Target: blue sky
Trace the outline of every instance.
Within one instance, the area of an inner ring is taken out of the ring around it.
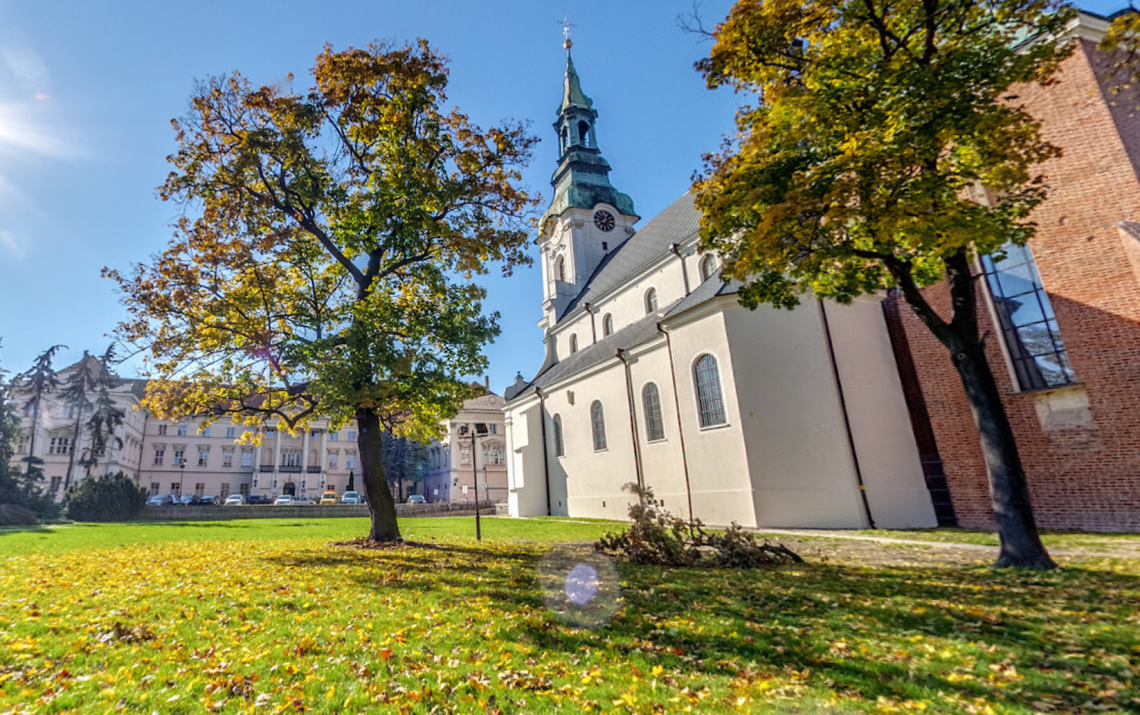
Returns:
[[[55,342],[71,346],[61,363],[77,358],[83,348],[101,352],[123,311],[110,281],[100,278],[102,266],[124,268],[162,249],[169,237],[175,207],[161,203],[154,191],[169,171],[164,158],[175,149],[169,119],[184,115],[194,79],[237,70],[257,83],[274,84],[292,72],[298,89],[307,85],[312,60],[328,42],[338,49],[382,38],[402,43],[423,36],[452,59],[449,100],[484,126],[509,118],[531,121],[542,142],[524,179],[527,186],[549,199],[556,152],[551,125],[559,101],[565,58],[559,21],[566,14],[573,24],[574,58],[585,92],[595,101],[599,146],[613,168],[613,185],[632,196],[643,223],[686,191],[703,152],[713,150],[732,127],[733,111],[747,99],[724,90],[709,92],[691,66],[709,47],[677,27],[676,16],[691,10],[692,0],[578,0],[574,3],[533,0],[459,0],[300,2],[293,0],[206,1],[194,3],[0,0],[0,332],[3,366],[22,371],[38,351]],[[542,361],[540,318],[541,278],[537,265],[506,280],[489,276],[486,309],[500,311],[502,334],[487,350],[492,388],[500,392],[519,371],[529,377]],[[701,13],[709,25],[724,17],[731,0],[703,0]],[[1119,4],[1100,2],[1083,6],[1105,13]]]

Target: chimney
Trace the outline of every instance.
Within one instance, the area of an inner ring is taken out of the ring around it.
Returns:
[[[486,393],[490,393],[489,378],[489,376],[485,376],[484,385]]]

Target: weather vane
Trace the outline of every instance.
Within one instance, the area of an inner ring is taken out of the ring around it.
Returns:
[[[563,27],[564,39],[564,48],[568,50],[572,47],[572,42],[570,38],[570,28],[577,26],[568,21],[568,17],[564,15],[564,17],[561,23]]]

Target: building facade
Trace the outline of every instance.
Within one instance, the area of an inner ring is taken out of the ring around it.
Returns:
[[[1140,530],[1140,222],[1140,121],[1135,90],[1117,91],[1112,57],[1096,48],[1111,19],[1082,12],[1072,29],[1076,51],[1064,64],[1055,85],[1026,87],[1018,94],[1041,124],[1045,138],[1062,148],[1063,155],[1043,165],[1050,194],[1033,216],[1039,228],[1025,249],[1012,249],[1004,260],[983,259],[975,268],[982,275],[978,300],[989,360],[1001,389],[1027,474],[1034,511],[1041,527],[1059,529]],[[942,347],[904,306],[898,311],[895,332],[912,368],[903,371],[922,444],[923,459],[933,473],[944,473],[958,524],[973,528],[993,527],[985,464],[963,389]],[[934,306],[949,308],[946,286],[934,286],[925,292]]]
[[[428,502],[474,502],[477,478],[479,503],[506,503],[508,495],[504,405],[504,399],[488,390],[483,395],[467,400],[458,414],[443,423],[444,436],[428,445],[428,464],[423,493]],[[485,433],[479,433],[476,425],[485,425]]]
[[[146,380],[123,379],[110,391],[115,404],[124,414],[124,423],[115,433],[121,442],[113,441],[106,453],[90,471],[93,476],[122,471],[151,494],[226,496],[231,493],[254,494],[271,498],[287,493],[312,499],[327,490],[343,493],[353,477],[357,488],[362,488],[354,424],[330,432],[328,420],[318,419],[309,428],[294,433],[268,425],[261,433],[259,446],[247,434],[252,428],[223,420],[206,427],[195,420],[164,423],[140,407],[146,388]],[[37,422],[31,409],[23,411],[18,459],[31,455],[43,460],[45,487],[58,498],[62,499],[70,465],[71,483],[86,477],[86,471],[77,463],[90,447],[90,437],[84,429],[76,441],[76,416],[55,391],[44,398]],[[28,395],[18,389],[13,393],[16,403],[26,402]],[[59,371],[61,382],[78,366],[73,365]],[[84,414],[78,420],[84,424],[90,415]]]
[[[562,101],[554,127],[559,141],[559,163],[553,177],[554,198],[544,218],[540,245],[544,284],[541,318],[547,357],[532,380],[520,378],[505,392],[510,512],[517,516],[549,514],[623,519],[637,498],[622,486],[633,482],[650,488],[669,511],[716,525],[830,527],[919,527],[936,525],[880,301],[866,298],[848,307],[810,300],[791,312],[767,307],[752,312],[738,305],[735,286],[721,281],[717,257],[698,249],[698,213],[686,194],[638,230],[633,201],[610,184],[610,168],[598,149],[593,102],[586,96],[568,53]]]

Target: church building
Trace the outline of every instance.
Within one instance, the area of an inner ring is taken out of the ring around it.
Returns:
[[[722,282],[717,256],[698,248],[698,214],[690,195],[683,196],[639,228],[633,199],[610,184],[610,167],[599,149],[594,103],[583,91],[566,43],[567,61],[562,100],[557,112],[558,164],[553,176],[554,197],[544,217],[540,246],[544,285],[541,321],[547,357],[532,380],[520,378],[505,393],[509,509],[512,516],[555,515],[624,519],[636,497],[622,487],[631,482],[650,488],[668,511],[713,525],[850,528],[936,526],[935,502],[925,480],[880,300],[868,297],[848,306],[808,299],[792,312],[764,306],[753,312],[739,305],[735,285]]]

